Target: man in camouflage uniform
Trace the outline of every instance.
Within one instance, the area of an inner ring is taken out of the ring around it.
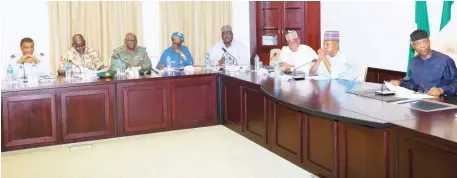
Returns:
[[[101,59],[99,52],[93,49],[86,47],[86,43],[84,38],[81,34],[77,34],[73,36],[72,40],[72,44],[73,48],[65,53],[61,58],[59,64],[58,74],[60,75],[64,75],[65,73],[65,65],[67,61],[72,62],[74,66],[75,65],[79,66],[80,68],[84,68],[90,70],[95,70],[93,71],[99,70],[105,68],[105,67],[102,60]]]
[[[152,66],[151,60],[150,59],[146,51],[146,48],[141,46],[137,46],[137,38],[135,34],[131,33],[127,33],[124,40],[124,45],[121,46],[114,50],[111,61],[111,65],[110,69],[114,71],[118,70],[117,69],[116,62],[118,58],[121,60],[121,64],[124,69],[129,68],[127,67],[141,66],[142,71],[143,70],[151,70]]]

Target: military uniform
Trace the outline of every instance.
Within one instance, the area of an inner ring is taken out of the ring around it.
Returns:
[[[65,53],[61,58],[59,64],[59,70],[64,70],[66,64],[68,60],[71,60],[72,62],[80,67],[83,67],[90,70],[97,70],[104,65],[103,61],[101,60],[100,53],[93,49],[85,47],[84,53],[81,54],[78,52],[73,48]]]
[[[24,55],[20,54],[14,54],[10,56],[11,61],[8,61],[8,64],[12,66],[13,70],[13,75],[17,78],[19,78],[25,74],[27,76],[39,76],[49,74],[49,72],[44,71],[43,66],[41,62],[35,63],[29,63],[19,64],[17,63],[21,58]],[[38,55],[34,55],[34,56],[37,60],[41,61],[40,58],[43,58],[45,54],[41,53]]]
[[[122,67],[124,68],[133,67],[137,65],[140,65],[142,70],[149,70],[152,68],[152,64],[150,59],[146,51],[146,48],[141,46],[136,46],[135,51],[133,54],[127,53],[125,45],[123,45],[114,50],[111,61],[111,65],[110,69],[116,71],[117,69],[116,62],[118,57],[120,58]]]

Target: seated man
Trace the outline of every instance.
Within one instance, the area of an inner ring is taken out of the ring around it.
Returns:
[[[29,76],[40,76],[45,71],[42,71],[42,67],[40,63],[41,62],[34,54],[34,41],[30,38],[27,37],[22,39],[20,43],[20,47],[22,54],[17,56],[12,54],[11,58],[15,61],[11,61],[10,64],[11,65],[13,69],[13,73],[16,77],[17,79],[22,78]],[[18,57],[21,56],[20,58]]]
[[[296,31],[289,31],[289,33],[285,35],[288,45],[283,47],[280,54],[280,59],[281,61],[280,66],[284,68],[286,72],[294,72],[295,70],[304,72],[308,74],[310,64],[314,59],[318,59],[316,52],[310,47],[306,45],[301,44]]]
[[[193,59],[188,47],[187,47],[181,44],[184,42],[184,36],[182,33],[178,32],[174,32],[171,36],[172,44],[172,46],[164,50],[164,51],[161,56],[156,68],[160,70],[166,68],[164,67],[168,65],[168,60],[173,63],[174,61],[174,66],[171,67],[174,67],[181,68],[186,66],[193,65]]]
[[[422,30],[415,30],[410,36],[413,49],[419,54],[411,59],[409,69],[410,75],[409,80],[400,81],[398,80],[389,81],[394,85],[416,90],[427,91],[427,94],[434,96],[447,95],[456,95],[457,89],[457,69],[453,59],[446,55],[434,50],[431,50],[430,45],[430,41],[426,32]]]
[[[324,35],[323,48],[318,50],[318,59],[312,66],[309,72],[310,76],[311,75],[325,76],[334,79],[345,79],[352,80],[357,79],[356,70],[352,65],[348,63],[346,57],[339,49],[339,31],[326,31]]]
[[[67,62],[69,62],[73,65],[79,66],[80,68],[84,68],[90,70],[94,70],[94,71],[103,69],[105,67],[102,60],[101,60],[99,52],[91,48],[86,47],[86,42],[84,38],[81,34],[75,34],[72,38],[72,46],[71,50],[67,51],[61,58],[59,62],[59,66],[58,73],[60,75],[65,75],[65,66]]]
[[[141,66],[141,70],[148,70],[150,71],[152,67],[152,64],[145,47],[137,46],[137,38],[135,34],[131,33],[127,33],[124,40],[124,45],[121,46],[114,50],[111,61],[110,70],[116,71],[117,69],[117,59],[119,58],[121,61],[121,67],[125,69],[136,66]]]
[[[221,33],[222,41],[219,42],[214,45],[211,49],[209,54],[213,65],[218,64],[223,64],[225,63],[224,52],[223,48],[236,59],[239,65],[249,65],[250,63],[250,51],[245,45],[238,41],[233,39],[233,36],[232,27],[228,25],[221,27]]]

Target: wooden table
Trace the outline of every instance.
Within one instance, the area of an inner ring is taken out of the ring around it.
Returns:
[[[212,125],[217,125],[216,82],[217,73],[208,73],[202,72],[189,75],[179,72],[159,74],[128,79],[102,79],[87,81],[76,80],[68,81],[61,77],[51,83],[40,83],[37,87],[24,84],[2,84],[2,151],[43,146],[122,136]]]
[[[155,74],[131,79],[112,79],[88,81],[68,82],[62,77],[51,83],[37,86],[15,85],[2,85],[2,151],[19,149],[105,138],[211,125],[222,124],[280,156],[318,176],[329,177],[365,178],[370,177],[422,177],[457,178],[457,131],[456,110],[443,111],[428,113],[414,110],[391,103],[387,103],[346,93],[347,90],[379,88],[379,84],[350,82],[341,80],[326,81],[306,80],[288,84],[269,78],[256,76],[255,73],[237,72],[228,72],[214,73],[201,71],[191,74],[180,72]],[[445,98],[439,98],[442,102],[457,103],[456,96]]]

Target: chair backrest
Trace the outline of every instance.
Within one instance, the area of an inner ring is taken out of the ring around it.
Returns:
[[[272,58],[275,53],[276,53],[278,58],[280,57],[281,49],[273,48],[275,49],[271,49],[270,52],[270,63],[269,61],[270,66],[273,66],[274,64],[274,58]]]
[[[367,82],[380,83],[384,83],[384,81],[395,80],[399,80],[405,77],[406,73],[401,71],[396,71],[384,69],[369,67],[368,66],[366,73],[365,81]]]

